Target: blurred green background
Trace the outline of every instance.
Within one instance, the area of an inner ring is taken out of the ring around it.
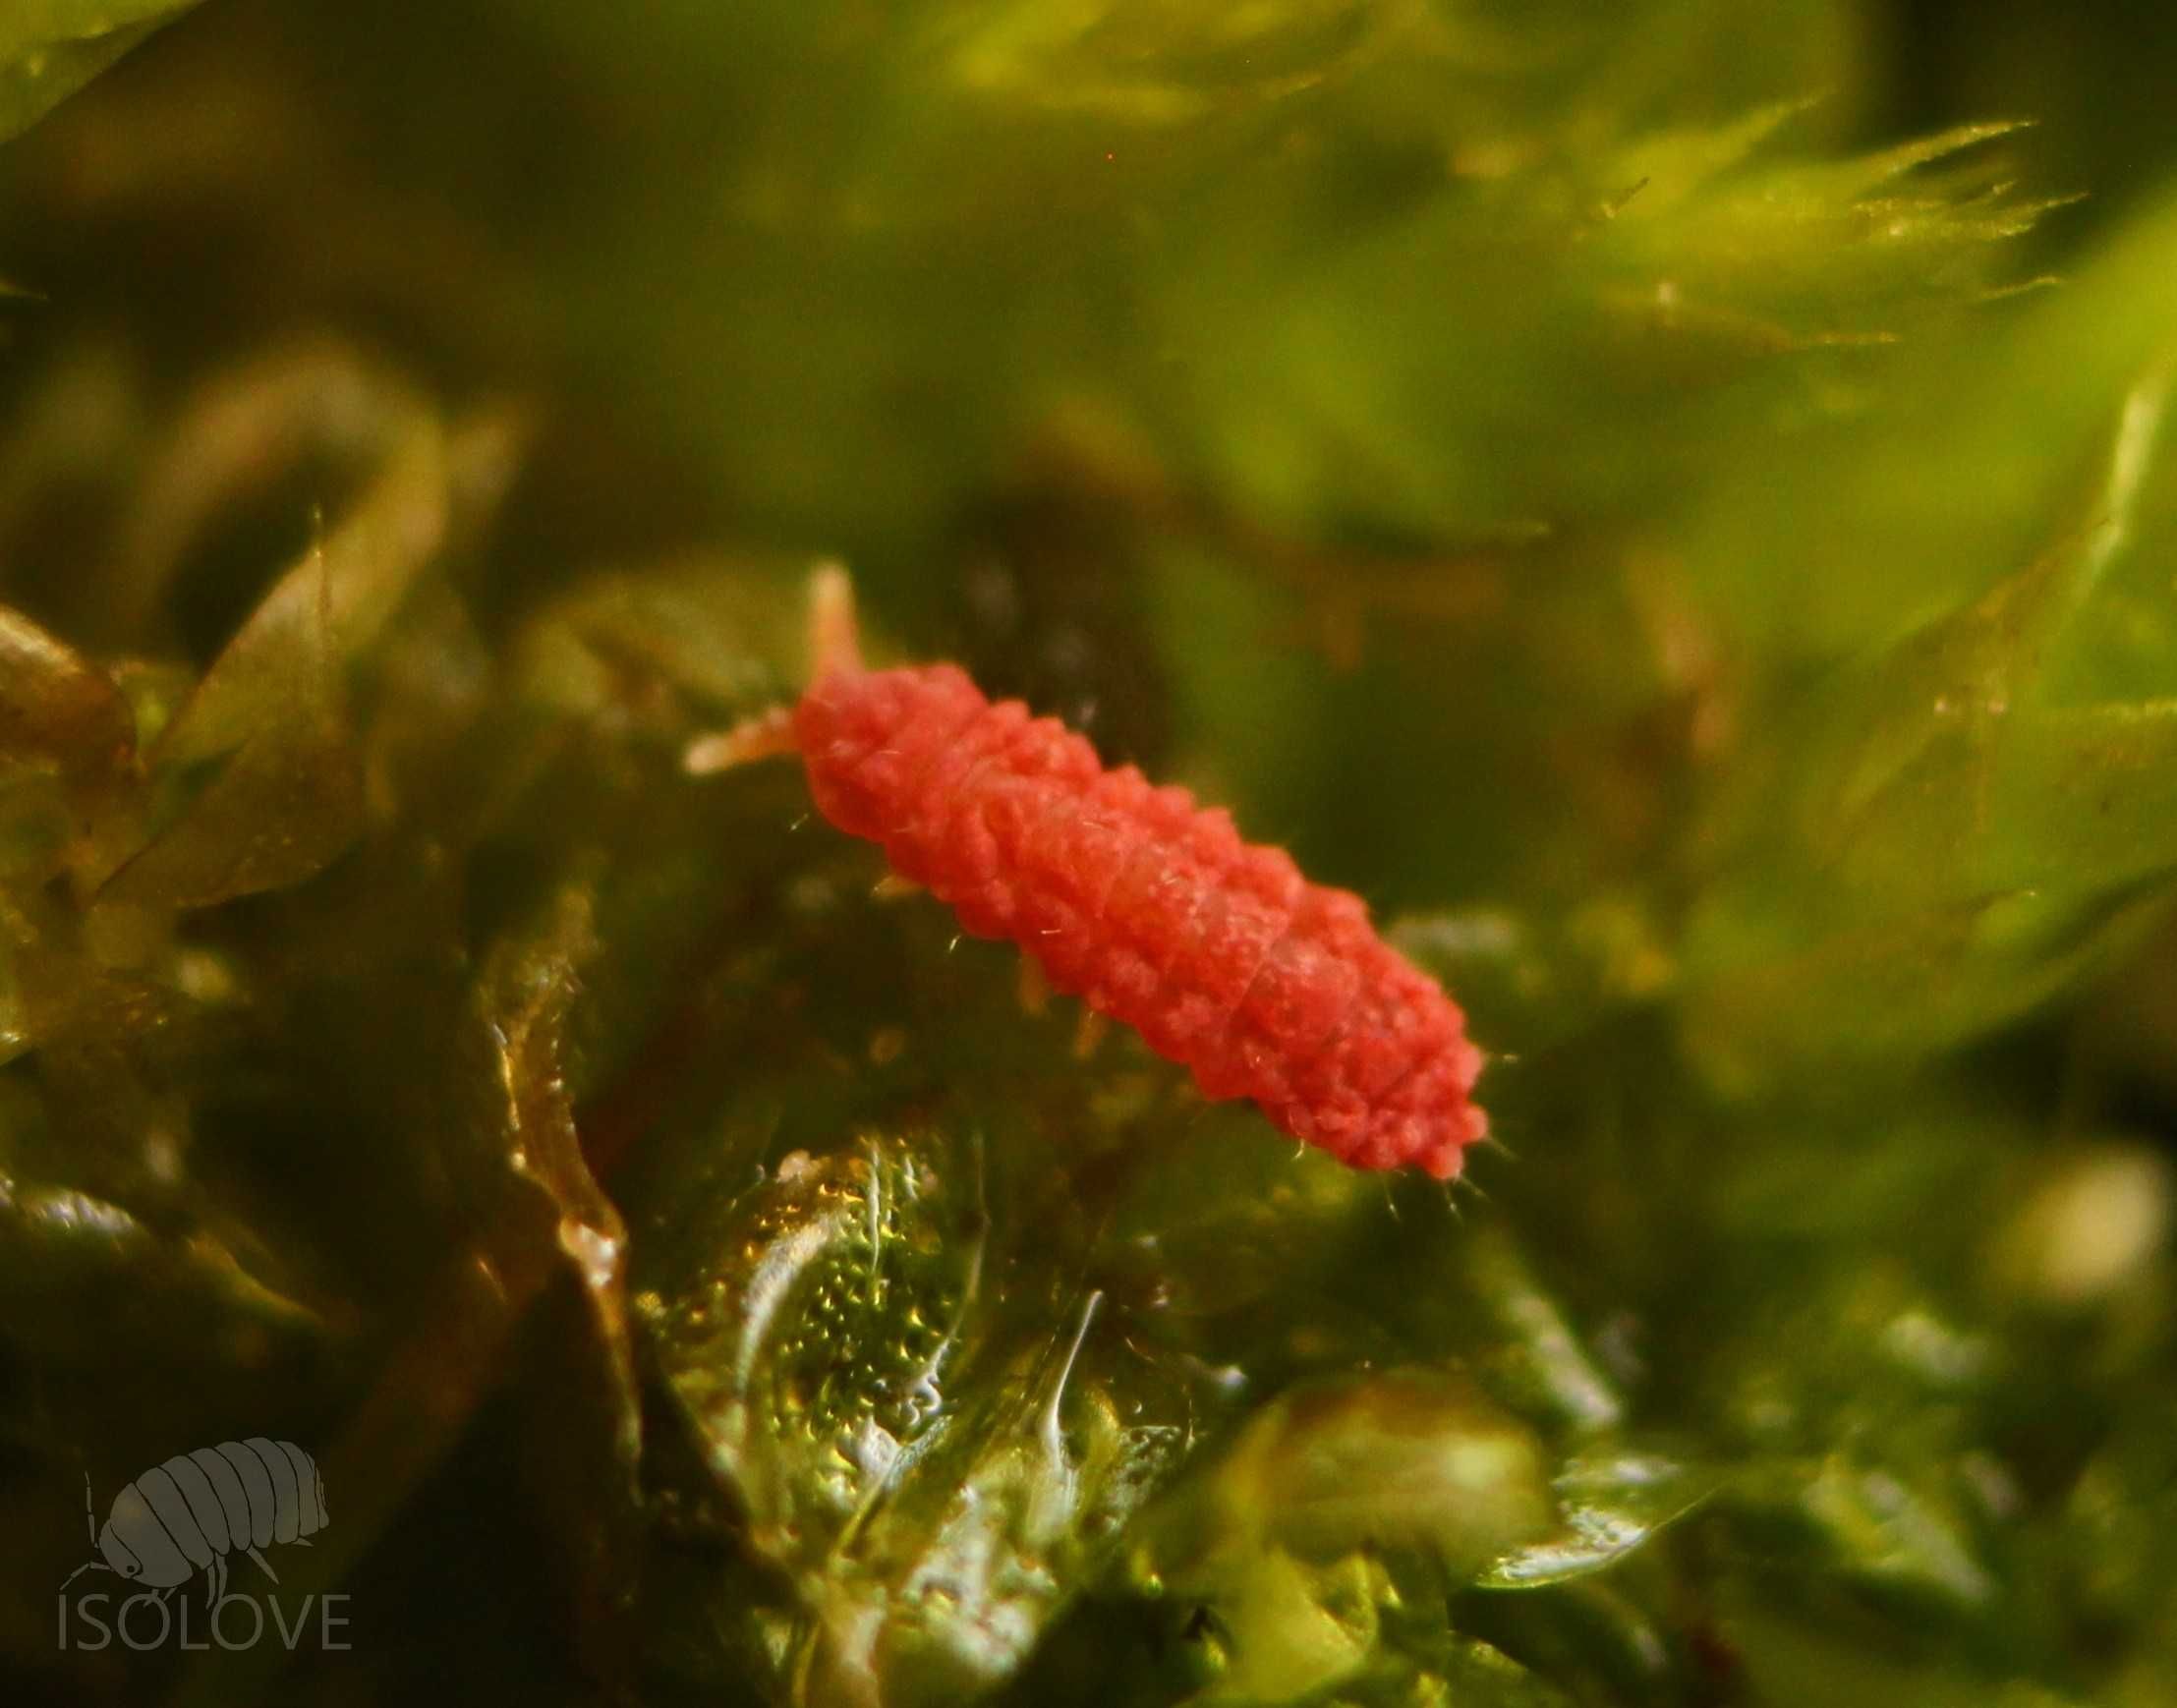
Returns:
[[[2177,1330],[2171,1311],[2177,887],[2177,19],[2153,6],[1065,0],[737,7],[530,0],[16,0],[0,21],[0,1683],[9,1702],[422,1701],[2077,1705],[2177,1700]],[[808,565],[849,562],[881,657],[954,657],[1350,888],[1468,1010],[1495,1135],[1457,1189],[1344,1170],[1118,1035],[1100,1042],[817,820],[791,766],[689,778],[685,743],[795,691]],[[169,1454],[251,1435],[298,1442],[324,1473],[326,1532],[273,1552],[278,1596],[346,1595],[352,1649],[69,1645],[85,1523]]]

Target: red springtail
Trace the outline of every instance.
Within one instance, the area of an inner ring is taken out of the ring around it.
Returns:
[[[1106,769],[1085,738],[1010,700],[994,704],[950,664],[869,670],[861,662],[846,574],[827,566],[812,585],[813,678],[800,702],[690,747],[687,767],[701,772],[780,752],[802,755],[817,807],[837,828],[881,843],[893,870],[949,904],[968,934],[1012,940],[1037,962],[1051,985],[1139,1032],[1154,1051],[1188,1067],[1209,1099],[1251,1098],[1278,1127],[1359,1167],[1414,1165],[1443,1179],[1459,1173],[1463,1149],[1487,1133],[1486,1117],[1470,1097],[1484,1058],[1465,1035],[1462,1012],[1432,980],[1380,939],[1357,895],[1308,882],[1283,850],[1243,842],[1224,809],[1199,807],[1185,788],[1152,786],[1133,766]]]

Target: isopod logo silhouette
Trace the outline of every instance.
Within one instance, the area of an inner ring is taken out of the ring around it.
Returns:
[[[143,1474],[117,1494],[104,1529],[97,1529],[86,1475],[85,1504],[93,1547],[104,1559],[79,1567],[69,1581],[84,1571],[107,1570],[163,1592],[185,1582],[195,1570],[203,1569],[212,1603],[225,1596],[229,1551],[244,1553],[276,1584],[277,1575],[260,1551],[272,1542],[304,1544],[327,1522],[322,1482],[313,1458],[292,1443],[252,1438],[175,1456]]]

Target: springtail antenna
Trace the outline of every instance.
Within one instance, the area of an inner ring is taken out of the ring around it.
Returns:
[[[812,682],[832,674],[859,674],[863,668],[852,584],[844,566],[835,560],[827,560],[814,567],[810,582],[809,642]]]

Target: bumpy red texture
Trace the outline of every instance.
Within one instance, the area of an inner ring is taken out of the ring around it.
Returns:
[[[1208,1098],[1251,1098],[1280,1128],[1361,1167],[1416,1165],[1440,1178],[1458,1173],[1463,1148],[1487,1132],[1486,1116],[1469,1099],[1483,1060],[1445,992],[1376,936],[1358,896],[1306,882],[1284,851],[1245,843],[1223,809],[1201,809],[1184,788],[1152,786],[1132,766],[1107,770],[1084,738],[1011,701],[993,705],[955,666],[827,673],[810,688],[793,716],[818,808],[840,829],[882,843],[894,870],[951,905],[967,933],[1014,941],[1040,964],[1051,985],[1138,1031],[1157,1053],[1188,1066]]]

